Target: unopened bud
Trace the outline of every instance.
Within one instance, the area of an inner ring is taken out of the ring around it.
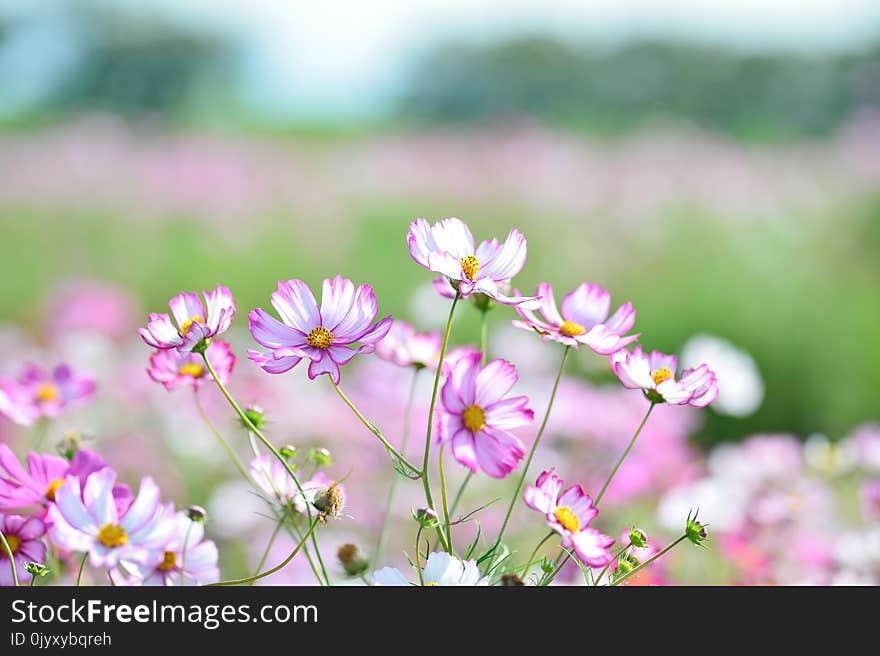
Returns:
[[[689,513],[687,520],[685,532],[687,539],[697,546],[701,545],[708,537],[706,526],[697,520],[698,511],[691,516]]]
[[[333,460],[331,452],[325,448],[311,448],[308,454],[308,460],[318,467],[327,467],[332,466]]]
[[[24,566],[27,573],[31,574],[32,577],[44,577],[48,575],[51,571],[46,565],[40,563],[34,562],[26,562]]]
[[[345,572],[350,576],[359,576],[365,573],[369,566],[368,561],[362,557],[357,546],[353,544],[344,544],[338,550],[337,557]]]
[[[265,414],[262,408],[257,405],[252,405],[245,408],[243,412],[247,421],[242,418],[241,423],[246,430],[251,430],[254,428],[261,430],[264,426],[266,422]]]
[[[553,562],[546,557],[544,557],[541,562],[541,569],[543,573],[549,574],[553,572],[555,568]]]
[[[647,546],[648,538],[646,532],[640,528],[633,527],[629,534],[630,543],[637,548],[643,548]]]
[[[205,521],[207,517],[207,513],[206,509],[200,506],[196,505],[191,505],[186,511],[186,515],[191,521],[200,523]]]
[[[83,434],[78,432],[70,432],[65,434],[61,440],[57,445],[57,449],[61,456],[70,461],[82,447],[85,438]]]
[[[439,518],[436,512],[430,508],[419,508],[412,512],[413,517],[423,528],[427,529],[436,528],[439,524]]]
[[[280,450],[281,455],[287,460],[291,460],[295,458],[297,452],[297,448],[292,445],[284,445]]]

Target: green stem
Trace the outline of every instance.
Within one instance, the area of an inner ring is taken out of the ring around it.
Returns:
[[[465,490],[475,474],[470,470],[469,469],[457,492],[451,507],[450,510],[450,515],[454,516],[465,491]]]
[[[315,520],[310,525],[309,531],[297,545],[288,557],[278,565],[269,570],[244,579],[225,581],[207,584],[208,587],[226,586],[241,585],[248,584],[271,575],[284,568],[298,553],[304,546],[306,541],[313,533],[318,522]]]
[[[426,501],[429,508],[435,509],[429,481],[428,468],[432,435],[434,411],[439,387],[439,383],[442,373],[442,367],[447,350],[452,327],[455,309],[460,298],[460,293],[456,291],[449,313],[434,380],[427,422],[425,444],[422,468],[422,478]],[[441,542],[445,542],[445,537],[439,525],[436,530]],[[444,545],[447,551],[452,547],[449,545]]]
[[[1,530],[0,532],[0,542],[2,545],[4,551],[9,560],[14,586],[18,588],[19,583],[15,561],[12,550],[5,536]]]
[[[317,542],[316,535],[312,530],[311,535],[311,540],[318,563],[320,567],[320,570],[326,585],[330,588],[332,586]]]
[[[400,476],[393,476],[390,484],[383,521],[373,557],[374,566],[378,564],[386,543],[389,529],[393,503]],[[403,433],[400,451],[405,454],[409,439],[412,411],[415,398],[415,393],[421,368],[414,368],[410,389],[403,420]]]
[[[257,437],[272,454],[283,466],[294,482],[304,502],[307,512],[310,525],[310,534],[317,522],[313,520],[313,503],[307,495],[293,469],[287,460],[256,426],[233,398],[220,379],[203,350],[201,354],[208,370],[224,397],[251,433]],[[317,546],[315,545],[317,556]]]
[[[180,577],[180,586],[185,587],[185,571],[186,553],[193,522],[191,519],[190,522],[185,533],[184,539],[181,551],[181,563],[180,568],[181,572]]]
[[[382,443],[386,450],[400,462],[417,476],[421,474],[420,470],[406,460],[407,459],[393,447],[384,436],[380,430],[362,414],[345,394],[337,384],[330,379],[331,383],[338,394],[359,419]]]
[[[531,554],[523,570],[523,577],[527,576],[529,570],[537,554],[540,549],[546,542],[548,540],[555,535],[555,531],[550,531],[537,545]]]
[[[447,494],[445,474],[444,463],[444,453],[445,445],[441,445],[438,458],[442,505],[444,516],[444,523],[446,535],[446,550],[451,556],[453,553],[453,548],[450,519],[447,498]]]
[[[481,352],[482,353],[481,366],[485,366],[488,360],[488,310],[481,310],[480,344]]]
[[[197,389],[194,389],[194,398],[196,407],[200,417],[218,441],[219,441],[236,468],[246,481],[250,482],[250,477],[245,467],[231,446],[213,424],[210,420],[203,406]]]
[[[571,346],[565,346],[557,375],[553,385],[546,411],[542,422],[527,458],[508,508],[497,539],[493,546],[493,550],[501,544],[509,521],[530,467],[532,461],[538,446],[545,431],[563,373],[568,354],[570,350]]]
[[[421,524],[419,524],[415,544],[415,559],[416,569],[420,586],[424,586],[423,572],[421,567],[420,560],[420,539],[423,528]]]
[[[87,557],[88,557],[88,553],[84,553],[80,564],[76,581],[76,587],[80,587],[83,573]]]
[[[680,537],[649,559],[635,568],[627,574],[611,584],[613,586],[619,585],[622,582],[631,577],[664,555],[681,542],[688,538],[686,534]]]
[[[631,546],[632,546],[632,542],[629,542],[628,544],[619,548],[613,556],[609,562],[600,572],[597,578],[593,581],[593,585],[597,586],[612,564],[618,559],[621,554]]]
[[[656,404],[652,402],[647,412],[624,452],[620,457],[615,466],[609,475],[601,489],[594,503],[595,507],[599,504],[614,477],[624,461],[632,449],[639,435],[646,423],[652,411]]]
[[[285,513],[277,523],[266,546],[263,554],[256,569],[258,573],[262,570],[272,547],[284,523],[286,516],[286,510]]]

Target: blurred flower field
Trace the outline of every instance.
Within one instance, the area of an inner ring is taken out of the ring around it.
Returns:
[[[236,135],[128,124],[101,116],[0,135],[0,224],[6,246],[0,267],[0,378],[25,396],[0,404],[0,438],[21,461],[28,451],[94,450],[136,494],[142,476],[154,479],[164,502],[207,509],[204,537],[217,545],[219,573],[207,566],[208,578],[241,579],[285,559],[302,536],[276,528],[271,483],[257,488],[244,482],[215,434],[219,433],[246,465],[254,459],[251,436],[195,358],[180,362],[176,351],[155,361],[137,331],[178,292],[230,287],[239,313],[214,348],[231,395],[246,407],[258,406],[275,447],[287,446],[302,478],[323,492],[344,485],[344,507],[313,531],[333,584],[357,583],[382,566],[407,571],[417,524],[411,511],[426,505],[421,483],[399,476],[387,532],[382,529],[393,471],[387,453],[321,376],[312,382],[301,365],[282,375],[268,375],[258,367],[246,313],[266,304],[278,281],[301,279],[314,290],[336,274],[374,287],[379,314],[442,333],[450,306],[407,253],[407,227],[417,217],[461,217],[480,239],[519,228],[528,239],[528,261],[512,283],[525,295],[546,281],[567,292],[585,281],[605,286],[617,306],[631,300],[643,348],[681,354],[684,368],[706,363],[718,376],[719,397],[709,408],[657,404],[591,525],[623,546],[633,525],[646,531],[650,543],[632,558],[646,560],[679,536],[695,509],[710,531],[706,549],[680,548],[626,580],[626,584],[878,584],[880,577],[880,430],[876,391],[880,385],[880,286],[880,121],[861,116],[831,137],[811,142],[754,145],[664,125],[605,142],[526,123],[499,124],[495,129]],[[554,466],[561,479],[582,485],[593,500],[651,403],[620,383],[606,353],[589,346],[571,354],[526,484]],[[420,462],[434,378],[431,370],[408,367],[380,340],[376,351],[342,365],[344,391],[408,462]],[[510,430],[529,449],[553,389],[561,348],[511,325],[521,314],[500,303],[486,315],[487,359],[505,358],[517,366],[516,394],[527,396],[536,418]],[[501,480],[486,475],[482,461],[457,504],[456,544],[488,547],[501,528],[520,470]],[[520,502],[512,511],[505,544],[521,567],[546,530],[542,517]],[[462,302],[449,343],[452,350],[482,344],[480,312]],[[257,584],[315,584],[315,564],[301,556]],[[80,564],[60,551],[50,558],[47,581],[75,582]],[[458,491],[469,470],[447,455],[448,489]],[[559,571],[556,583],[583,583],[583,572],[572,561]],[[92,562],[83,573],[85,582],[106,584],[105,563]],[[339,547],[353,544],[370,567],[352,576],[354,556]],[[51,370],[62,363],[83,378],[68,395],[66,373]],[[535,563],[557,551],[549,542],[535,553]],[[38,400],[40,418],[19,414]],[[562,341],[573,328],[553,326]],[[199,535],[176,540],[206,545]]]

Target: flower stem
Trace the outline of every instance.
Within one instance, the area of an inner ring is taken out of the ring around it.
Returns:
[[[241,585],[248,584],[271,575],[284,568],[298,553],[304,546],[306,541],[313,533],[318,521],[314,520],[310,525],[308,532],[296,546],[289,556],[278,565],[269,570],[244,579],[225,581],[207,584],[208,587],[224,586]]]
[[[332,586],[317,542],[316,534],[312,530],[311,535],[311,540],[318,563],[320,567],[320,570],[326,585],[330,588]]]
[[[191,531],[193,523],[191,519],[186,530],[181,550],[180,581],[180,586],[185,587],[185,572],[186,554]]]
[[[523,576],[526,576],[537,554],[540,549],[555,533],[555,531],[551,531],[546,535],[542,539],[537,545],[531,554],[523,570]]]
[[[424,586],[423,571],[420,562],[420,541],[421,535],[423,528],[421,524],[419,524],[416,537],[415,546],[415,564],[420,586]]]
[[[611,584],[613,586],[619,585],[622,582],[631,577],[664,555],[684,540],[688,538],[686,534],[680,537],[649,559],[635,568],[627,574]]]
[[[245,467],[231,446],[213,424],[210,420],[201,402],[198,390],[194,389],[194,398],[196,407],[200,417],[218,441],[219,441],[236,468],[246,481],[250,482],[250,478]]]
[[[648,410],[625,450],[619,459],[603,485],[595,501],[594,505],[598,506],[605,493],[614,477],[624,461],[632,449],[639,435],[646,423],[652,411],[656,404],[652,402]]]
[[[563,354],[544,417],[541,425],[532,446],[515,489],[509,505],[497,539],[492,549],[496,548],[501,544],[514,507],[517,501],[537,448],[545,431],[554,402],[570,348],[570,346],[566,346],[563,351]]]
[[[286,517],[286,510],[285,513],[276,524],[268,542],[265,548],[264,552],[256,569],[258,574],[263,568],[273,545],[282,527]]]
[[[88,555],[88,553],[84,553],[80,564],[76,581],[76,587],[80,587],[85,565]],[[112,577],[111,580],[112,582]]]
[[[447,494],[444,464],[444,453],[445,445],[440,445],[438,461],[442,503],[444,518],[444,524],[446,535],[446,550],[451,556],[453,553],[450,518],[447,499]]]
[[[439,386],[439,382],[442,374],[442,368],[449,342],[453,321],[455,309],[460,298],[460,292],[456,291],[449,313],[434,380],[427,422],[425,444],[422,468],[422,478],[426,501],[429,508],[434,509],[434,504],[429,481],[428,469],[434,413]],[[445,542],[445,536],[438,525],[437,532],[441,542]],[[452,545],[445,545],[448,552]]]
[[[619,548],[613,556],[609,562],[600,572],[598,576],[594,580],[592,585],[597,586],[610,567],[613,562],[619,558],[621,554],[632,546],[633,546],[631,541],[626,544],[626,545]]]
[[[301,496],[304,501],[311,527],[309,533],[313,531],[317,520],[313,520],[313,503],[307,495],[293,469],[286,459],[252,421],[233,398],[220,379],[203,350],[201,354],[208,370],[224,397],[251,433],[256,436],[282,465],[294,482]],[[316,555],[319,555],[317,544],[315,543]]]
[[[9,559],[14,586],[18,588],[19,583],[15,561],[12,550],[7,541],[5,536],[1,530],[0,533],[0,543],[2,543],[3,550]]]
[[[457,509],[466,489],[474,475],[473,471],[469,470],[468,471],[460,486],[450,508],[450,515],[454,515],[456,510]]]
[[[378,438],[389,453],[407,468],[416,475],[420,475],[420,470],[406,460],[407,459],[393,447],[384,436],[381,431],[360,412],[349,398],[345,394],[339,386],[331,379],[331,383],[338,394],[364,425]]]
[[[389,489],[383,521],[374,553],[373,559],[374,565],[380,562],[381,555],[386,543],[394,499],[399,478],[398,476],[394,476],[391,481]],[[410,433],[411,418],[415,397],[415,393],[420,371],[419,367],[414,369],[403,421],[403,433],[400,450],[405,455]]]

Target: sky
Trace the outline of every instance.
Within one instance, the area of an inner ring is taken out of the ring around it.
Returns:
[[[246,56],[240,90],[257,111],[268,114],[321,116],[380,113],[393,98],[394,92],[412,60],[438,42],[456,37],[479,42],[518,33],[548,33],[574,41],[612,44],[638,36],[671,36],[747,49],[848,49],[880,36],[880,0],[406,0],[333,1],[261,0],[97,0],[109,5],[165,14],[186,23],[234,35],[244,43]],[[31,79],[39,79],[39,70],[50,68],[52,57],[64,57],[63,46],[49,34],[31,36],[29,44],[18,44],[26,52],[28,45],[41,54],[41,62],[30,62]],[[50,10],[56,0],[0,0],[0,11],[26,15]]]

